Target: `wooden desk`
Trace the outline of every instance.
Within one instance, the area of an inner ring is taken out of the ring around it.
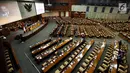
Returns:
[[[55,34],[57,29],[58,29],[59,25],[57,25],[50,34],[50,36],[54,36],[54,32]]]
[[[92,67],[87,67],[90,69],[86,69],[85,73],[93,73],[98,63],[101,58],[101,56],[104,50],[106,45],[106,41],[104,41],[101,46],[101,50],[99,50],[99,53],[94,57],[96,58],[93,62]]]
[[[61,25],[58,30],[57,32],[57,36],[61,34],[61,30],[63,29],[63,25]]]
[[[115,42],[114,51],[113,50],[113,55],[109,69],[109,72],[107,73],[117,73],[117,68],[118,64],[117,63],[117,59],[119,47],[119,42]],[[117,52],[117,53],[116,54],[116,52]]]
[[[63,71],[68,65],[72,63],[72,62],[76,57],[84,48],[87,44],[87,42],[84,43],[70,54],[68,58],[67,56],[67,59],[63,61],[65,62],[61,65],[60,66],[55,72],[55,73],[59,73]]]
[[[51,49],[51,53],[50,50],[48,50],[44,52],[42,52],[42,53],[37,55],[36,57],[35,55],[35,59],[38,61],[42,61],[41,60],[49,55],[55,51],[59,49],[74,39],[70,38],[68,39],[66,39],[66,40],[62,42],[58,45],[52,48]],[[53,50],[52,51],[52,49],[53,49]]]
[[[67,52],[62,53],[62,55],[57,57],[53,62],[54,63],[49,63],[46,67],[46,64],[44,67],[44,64],[42,69],[43,73],[45,73],[51,68],[55,65],[61,60],[65,57],[72,51],[77,47],[84,41],[82,40],[79,41],[75,43],[77,44],[73,45],[71,46],[73,47],[69,47],[71,48],[66,51]]]
[[[98,43],[94,48],[90,54],[84,61],[81,65],[78,70],[79,73],[84,73],[86,71],[84,70],[89,70],[89,68],[91,68],[94,64],[95,66],[95,62],[93,61],[97,58],[95,58],[99,52],[101,48],[105,48],[106,41],[105,43],[105,41],[101,43]],[[94,68],[90,69],[93,70],[94,70]],[[86,65],[85,66],[85,64],[86,64]]]
[[[86,53],[94,43],[94,40],[91,40],[88,45],[86,45],[85,49],[82,50],[71,63],[61,72],[63,73],[71,73],[72,71],[80,61]]]
[[[42,24],[40,26],[33,30],[26,33],[22,34],[22,36],[21,40],[24,41],[25,41],[31,37],[36,34],[41,30],[48,24],[46,23]]]
[[[115,49],[115,44],[112,43],[109,47],[108,52],[107,50],[105,58],[103,62],[99,67],[98,69],[100,73],[100,70],[102,72],[106,72],[107,69],[111,67],[108,66],[110,66],[112,59],[113,55],[114,57],[113,51],[115,51],[114,47]],[[107,72],[109,73],[108,70]],[[109,71],[110,71],[110,70],[109,69]]]
[[[41,44],[45,44],[51,41],[51,39],[46,39],[42,41],[35,44],[36,45],[28,46],[30,47],[30,51],[31,50],[37,47],[43,45]]]
[[[63,36],[64,34],[65,36],[68,29],[69,26],[67,24],[63,32]]]
[[[41,52],[54,44],[56,44],[59,40],[60,42],[61,38],[57,38],[59,39],[54,40],[51,42],[45,45],[40,47],[40,48],[37,49],[32,51],[32,54],[35,55]]]

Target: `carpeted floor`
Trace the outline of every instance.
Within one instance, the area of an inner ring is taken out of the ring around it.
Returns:
[[[41,67],[42,62],[40,65],[36,64],[37,63],[33,60],[35,59],[33,58],[29,49],[29,46],[34,44],[45,39],[50,38],[49,35],[51,31],[52,33],[53,28],[56,26],[56,22],[54,20],[50,20],[48,24],[45,28],[35,35],[29,39],[25,42],[23,43],[19,43],[21,42],[17,40],[13,40],[13,38],[15,35],[23,33],[21,30],[20,30],[16,32],[12,32],[10,36],[9,36],[6,38],[10,41],[8,42],[11,42],[12,46],[13,47],[15,51],[20,64],[20,66],[22,69],[23,73],[38,73],[38,72],[34,67],[29,60],[25,55],[25,53],[26,53],[34,64],[35,64],[39,71],[41,71],[41,69],[42,65]],[[119,33],[115,32],[116,36],[114,39],[106,39],[107,43],[108,44],[115,40],[121,40],[121,38],[116,35]],[[100,42],[104,40],[104,38],[99,38],[101,39],[97,38],[86,38],[87,41],[91,41],[89,40],[94,39],[96,43]],[[87,57],[87,56],[91,51],[92,50],[88,51],[88,54],[87,52],[85,56],[81,61],[81,63],[80,62],[79,65],[77,65],[74,71],[72,72],[75,73],[77,69],[78,68],[80,67],[78,66],[83,62],[84,58]],[[55,69],[59,67],[58,66],[59,66],[64,62],[61,62],[57,65],[57,67],[51,69],[49,72],[54,73]],[[123,40],[123,43],[125,43],[129,45],[130,48],[130,44],[127,42]],[[130,58],[128,57],[128,62],[130,67]],[[105,55],[106,49],[105,47],[105,50],[103,54],[104,55]],[[128,51],[128,56],[129,56],[130,55],[130,51]],[[129,71],[128,73],[130,73],[130,68]],[[79,38],[75,38],[73,39],[77,39]],[[108,46],[107,44],[106,48]],[[101,63],[100,61],[99,63]]]

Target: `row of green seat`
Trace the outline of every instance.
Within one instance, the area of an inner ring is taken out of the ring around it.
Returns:
[[[9,52],[6,48],[5,53],[5,58],[7,65],[8,71],[9,73],[13,73],[14,71],[13,65],[9,54]]]

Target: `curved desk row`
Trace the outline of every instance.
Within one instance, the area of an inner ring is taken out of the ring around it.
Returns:
[[[102,49],[100,48],[102,45],[104,45],[102,48],[104,48],[105,47],[105,42],[97,44],[96,47],[92,51],[89,56],[85,60],[81,65],[79,68],[77,73],[83,73],[89,71],[89,69],[91,69],[92,66],[93,66],[94,63],[93,63],[98,53],[99,53],[100,50]],[[104,44],[103,43],[104,43]],[[93,70],[92,71],[93,71]]]
[[[89,37],[95,37],[100,38],[98,37],[109,38],[113,38],[115,36],[114,33],[113,33],[108,30],[107,30],[103,27],[99,25],[72,25],[74,24],[69,25],[65,25],[61,24],[63,25],[58,24],[59,27],[56,27],[54,31],[53,29],[53,33],[50,34],[55,37],[58,36],[70,36],[68,37],[73,36],[86,37],[84,36]]]
[[[99,69],[98,67],[99,72],[106,72],[113,73],[117,73],[118,63],[117,62],[117,58],[119,50],[119,42],[117,41],[116,41],[113,43],[115,44],[108,46],[112,48],[109,48],[103,62],[99,67]]]
[[[72,61],[62,72],[63,73],[71,73],[76,66],[84,56],[86,53],[91,47],[94,43],[94,40],[91,40],[89,43],[84,45],[83,43],[84,47],[78,54]],[[82,47],[82,46],[81,45],[81,47]]]
[[[95,58],[91,63],[93,64],[89,65],[89,66],[85,71],[85,73],[93,73],[96,68],[97,65],[99,61],[100,60],[104,50],[106,46],[106,41],[102,42],[101,48],[100,46],[99,49],[100,49],[97,54],[96,56],[95,54]]]
[[[108,70],[110,73],[117,73],[117,69],[118,65],[117,61],[119,50],[119,42],[117,40],[114,44],[114,48],[113,55],[112,57],[110,66]]]
[[[98,72],[99,72],[103,73],[108,71],[105,71],[109,69],[107,68],[109,68],[112,57],[113,56],[114,46],[113,44],[110,44],[107,50],[106,55],[104,58],[103,62],[102,63],[98,68]]]
[[[74,53],[73,51],[71,55],[69,55],[69,56],[61,66],[60,64],[60,66],[55,72],[55,73],[59,73],[63,71],[64,69],[65,71],[65,69],[75,58],[81,51],[82,50],[83,50],[87,43],[86,41],[85,43],[84,43],[79,47],[75,50],[74,49]]]
[[[51,41],[51,39],[46,39],[44,40],[36,43],[36,44],[29,46],[31,51],[32,50],[35,48],[37,48],[44,44],[44,45]]]
[[[35,56],[36,61],[40,61],[51,54],[52,53],[64,46],[68,43],[72,41],[72,38],[68,38],[70,39],[67,39],[55,46],[46,50],[43,52]]]
[[[59,43],[57,42],[61,40],[61,38],[59,38],[57,39],[52,41],[43,46],[41,46],[41,47],[36,49],[32,51],[32,55],[36,55],[40,53],[46,49],[47,49],[53,45]]]
[[[25,33],[23,34],[22,35],[21,40],[24,41],[25,41],[31,37],[36,34],[41,30],[48,24],[46,23],[42,24],[40,26],[33,30]]]
[[[42,69],[43,73],[45,73],[51,68],[55,65],[65,57],[72,51],[77,47],[80,45],[81,45],[82,41],[83,42],[82,38],[81,40],[72,42],[70,45],[69,43],[69,47],[68,45],[65,49],[64,47],[60,52],[55,52],[56,54],[46,62],[41,65],[43,66]]]

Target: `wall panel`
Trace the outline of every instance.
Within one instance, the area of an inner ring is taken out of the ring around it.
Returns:
[[[84,5],[72,5],[72,9],[71,7],[72,10],[70,11],[75,11],[82,12],[86,12],[86,6]]]
[[[106,7],[104,13],[109,13],[110,12],[110,8],[112,7]]]
[[[121,20],[128,19],[128,18],[130,15],[130,10],[128,14],[122,13],[117,13],[118,11],[118,7],[110,7],[106,6],[108,7],[105,7],[105,9],[103,13],[102,10],[104,6],[94,6],[86,5],[88,7],[89,6],[89,10],[90,11],[86,12],[86,17],[90,18],[103,19],[118,20],[116,19],[120,20],[119,19]],[[97,12],[94,12],[94,8],[97,7]],[[112,8],[113,8],[112,14],[111,12],[110,14],[110,9]]]

